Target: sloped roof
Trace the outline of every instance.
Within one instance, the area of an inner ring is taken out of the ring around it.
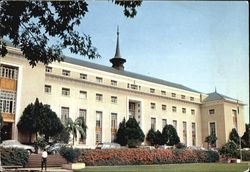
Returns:
[[[103,71],[120,75],[129,77],[146,81],[154,83],[163,85],[180,89],[197,93],[201,93],[197,91],[187,87],[180,84],[173,83],[171,82],[156,78],[139,74],[127,71],[118,70],[114,68],[89,62],[82,60],[65,56],[64,58],[64,62],[65,62],[73,64],[91,68]]]
[[[216,92],[211,92],[213,93],[208,93],[208,97],[207,97],[202,101],[205,102],[220,100],[225,100],[229,101],[237,103],[236,102],[238,101],[238,103],[243,103],[239,101],[236,99],[226,96]]]

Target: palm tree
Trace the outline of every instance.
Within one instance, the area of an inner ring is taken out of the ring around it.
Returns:
[[[70,118],[68,118],[67,123],[67,124],[66,128],[68,132],[72,134],[73,138],[73,146],[74,144],[75,138],[77,138],[77,132],[79,132],[81,140],[82,139],[86,139],[86,131],[87,127],[85,123],[84,117],[79,117],[74,121]]]

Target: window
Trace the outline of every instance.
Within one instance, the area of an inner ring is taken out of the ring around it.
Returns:
[[[1,65],[0,68],[0,77],[3,77],[4,78],[17,80],[18,74],[18,69],[10,66]]]
[[[80,73],[80,79],[87,79],[87,74]]]
[[[52,67],[46,66],[45,68],[45,72],[50,73],[52,73]]]
[[[79,91],[79,98],[82,99],[87,99],[87,92],[85,91]]]
[[[181,99],[185,99],[187,97],[185,95],[181,95]]]
[[[211,115],[215,114],[215,109],[209,109],[209,115]]]
[[[183,122],[183,142],[186,146],[187,144],[187,123],[185,122]]]
[[[196,124],[194,123],[192,123],[192,145],[195,146],[196,146]]]
[[[66,70],[62,70],[62,75],[66,76],[70,76],[70,71]]]
[[[133,102],[129,102],[129,118],[131,118],[135,116],[135,110],[136,106],[135,108],[135,103]]]
[[[216,129],[215,122],[210,122],[209,126],[210,124],[209,128],[210,126],[210,135],[212,135],[216,136]],[[216,147],[216,143],[210,146],[215,147]]]
[[[236,130],[238,126],[237,123],[237,111],[233,109],[232,111],[233,125],[233,126]]]
[[[162,128],[164,128],[167,124],[167,119],[162,119]]]
[[[0,90],[0,112],[6,113],[10,113],[14,114],[15,113],[16,105],[16,92],[8,91],[6,91]]]
[[[166,105],[164,104],[162,104],[162,110],[165,111],[166,109]]]
[[[191,114],[194,115],[195,115],[195,110],[193,109],[191,109]]]
[[[155,93],[155,89],[151,88],[150,89],[150,93]]]
[[[177,120],[173,120],[173,126],[176,130],[177,132]]]
[[[102,143],[102,112],[97,111],[96,114],[96,144],[100,143],[101,141]]]
[[[96,101],[102,101],[103,99],[103,95],[101,94],[96,94]]]
[[[155,109],[156,108],[156,104],[155,103],[151,103],[151,109]]]
[[[136,90],[138,90],[138,86],[133,84],[132,83],[130,88]]]
[[[190,101],[194,101],[194,97],[190,97]]]
[[[156,118],[151,118],[151,130],[152,128],[155,132],[156,126]]]
[[[111,85],[113,86],[117,86],[117,81],[113,80],[111,80]]]
[[[111,142],[113,142],[115,138],[117,130],[117,113],[111,113]]]
[[[47,93],[51,93],[51,85],[45,85],[44,88],[44,92]]]
[[[68,88],[62,88],[62,95],[69,96],[70,94],[70,89]]]
[[[182,108],[182,113],[186,114],[184,113],[186,113],[186,108]]]
[[[161,94],[162,95],[166,95],[166,91],[163,91],[162,89]]]
[[[172,112],[177,112],[177,110],[176,106],[172,106]]]
[[[85,125],[86,123],[86,119],[87,113],[86,109],[79,109],[79,117],[83,117],[84,119]]]
[[[61,107],[61,120],[62,124],[66,125],[69,118],[69,107]]]
[[[100,77],[96,77],[96,82],[101,83],[103,82],[103,78]]]
[[[172,97],[176,97],[176,93],[172,93],[171,95]]]
[[[116,105],[117,101],[117,97],[115,96],[111,96],[111,103],[115,103]]]

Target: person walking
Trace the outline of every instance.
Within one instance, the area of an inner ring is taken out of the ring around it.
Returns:
[[[46,172],[47,168],[47,160],[48,154],[45,148],[44,151],[42,153],[41,168],[43,172],[43,168],[44,168]]]

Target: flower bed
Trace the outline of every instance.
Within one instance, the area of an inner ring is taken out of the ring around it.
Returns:
[[[112,149],[108,150],[82,150],[81,154],[77,162],[83,162],[89,166],[101,166],[124,165],[142,165],[159,164],[182,163],[190,163],[211,162],[215,162],[219,160],[219,156],[218,152],[213,151],[209,150],[202,150],[180,149],[158,149],[154,150],[140,149]]]

